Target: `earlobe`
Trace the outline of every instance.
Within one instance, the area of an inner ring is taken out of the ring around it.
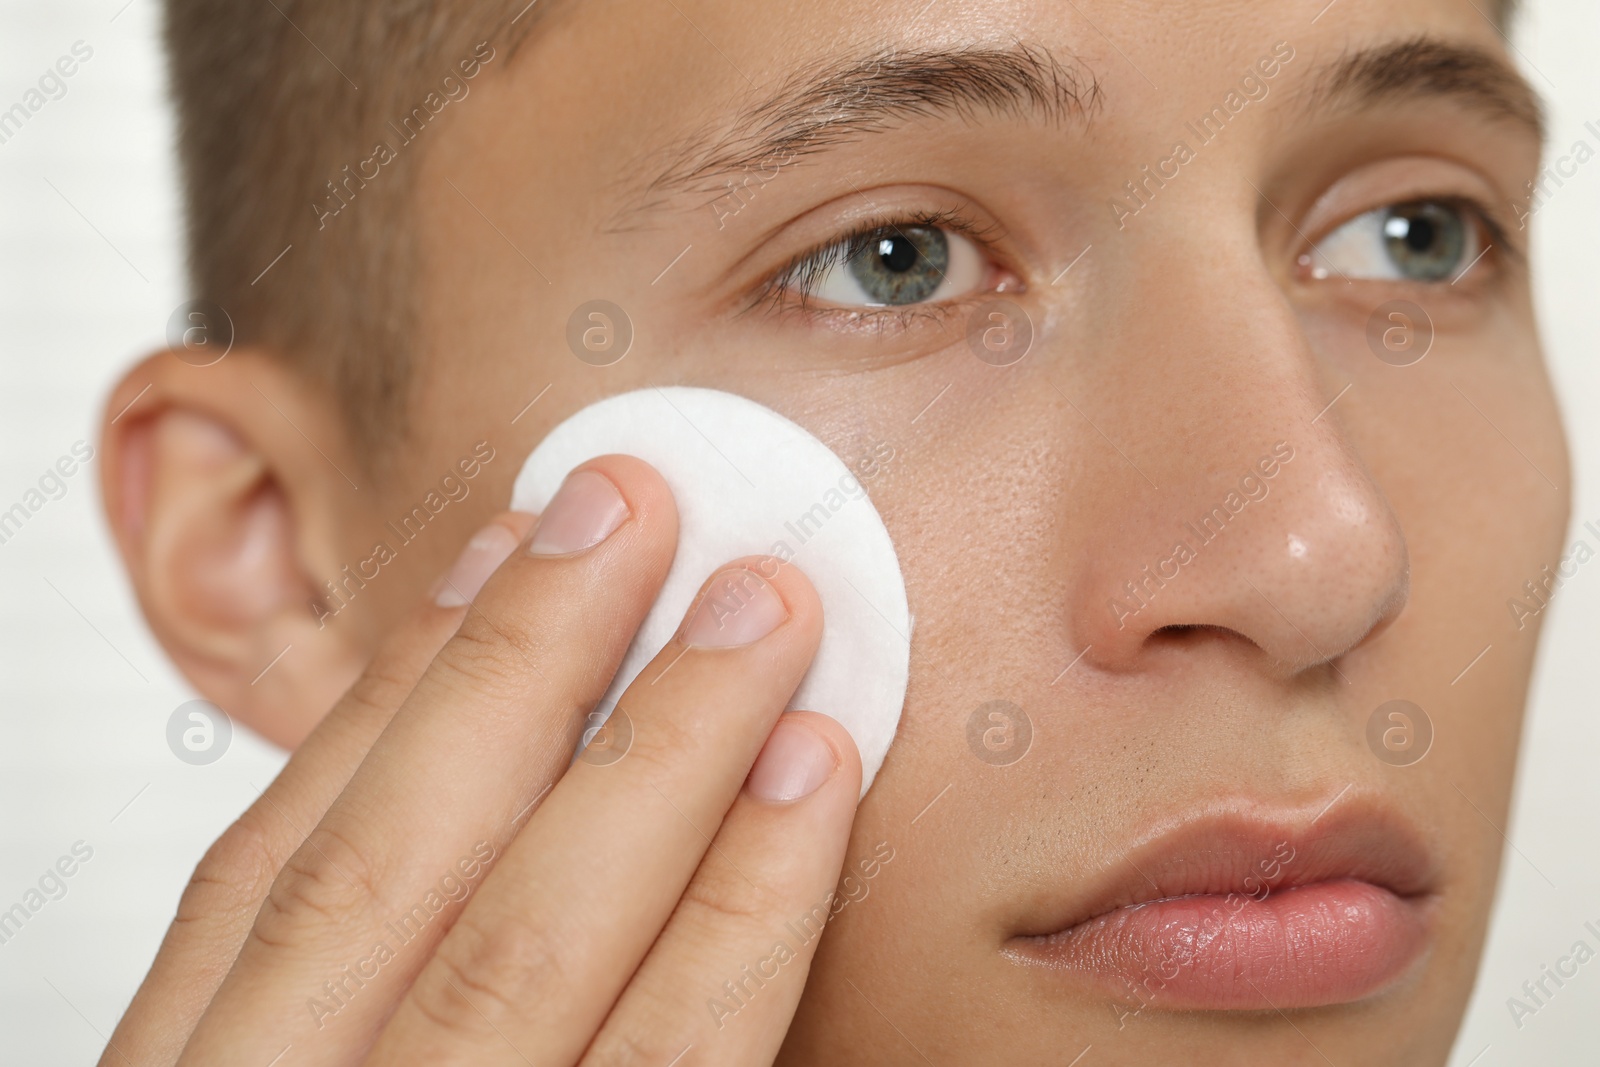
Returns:
[[[299,742],[359,671],[365,655],[353,635],[323,627],[313,606],[318,592],[310,576],[338,554],[329,532],[339,527],[325,473],[304,454],[311,450],[290,420],[316,428],[321,415],[301,385],[266,358],[234,351],[224,363],[198,369],[160,352],[129,372],[109,399],[102,435],[101,474],[106,511],[146,618],[175,663],[209,701],[271,740],[291,747]],[[337,420],[325,420],[324,440],[336,438]]]

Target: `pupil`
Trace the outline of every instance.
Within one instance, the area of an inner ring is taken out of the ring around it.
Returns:
[[[1435,240],[1434,226],[1430,220],[1423,218],[1414,218],[1409,221],[1408,231],[1406,235],[1406,242],[1412,249],[1421,252],[1432,246]]]
[[[882,229],[866,240],[850,258],[849,270],[872,305],[901,305],[922,302],[937,292],[949,263],[949,244],[944,232],[937,227],[917,225]]]
[[[1435,281],[1451,276],[1465,264],[1468,243],[1471,236],[1469,225],[1460,210],[1442,202],[1423,201],[1401,205],[1393,209],[1383,221],[1382,229],[1389,257],[1405,278],[1421,281]]]
[[[902,273],[910,269],[915,263],[919,254],[914,244],[900,235],[879,239],[877,253],[880,259],[887,269],[896,273]]]

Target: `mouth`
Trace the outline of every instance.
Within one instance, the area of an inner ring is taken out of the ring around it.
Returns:
[[[1432,864],[1422,840],[1408,825],[1384,810],[1353,801],[1321,813],[1222,813],[1187,822],[1112,856],[1103,876],[1055,900],[1040,921],[1010,937],[1002,951],[1017,964],[1039,967],[1130,1004],[1130,1012],[1149,1010],[1276,1010],[1313,1007],[1360,1000],[1390,987],[1411,971],[1428,948],[1434,891]]]

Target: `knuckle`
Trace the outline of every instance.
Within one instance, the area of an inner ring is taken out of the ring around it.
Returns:
[[[704,765],[708,747],[702,731],[697,729],[698,722],[709,717],[699,714],[665,714],[657,709],[631,717],[628,757],[646,765],[641,771],[648,779],[671,783],[685,781],[685,769]],[[624,710],[631,702],[625,693],[618,710]]]
[[[251,932],[252,939],[271,945],[295,944],[328,929],[343,926],[353,918],[371,912],[381,904],[379,876],[372,859],[342,833],[326,825],[318,825],[288,859],[271,884]]]
[[[399,669],[399,665],[381,656],[370,663],[345,694],[345,700],[368,714],[387,716],[401,703],[415,685],[416,678]]]
[[[196,866],[180,898],[174,924],[205,923],[228,918],[246,910],[254,910],[268,890],[282,862],[281,848],[263,823],[257,809],[253,807],[244,812],[210,847]]]
[[[695,929],[707,930],[720,934],[731,928],[738,930],[765,928],[772,925],[782,914],[787,898],[779,889],[760,880],[750,881],[733,869],[727,860],[718,859],[716,852],[711,852],[685,890],[679,908]]]
[[[447,1040],[486,1035],[496,1018],[504,1017],[506,1013],[502,1004],[491,996],[467,989],[447,964],[435,957],[434,962],[413,986],[408,997],[409,1005],[427,1025],[439,1031]]]
[[[502,1020],[525,1017],[534,1010],[544,1011],[559,999],[552,995],[568,987],[560,962],[561,946],[551,931],[508,916],[497,917],[493,931],[485,930],[469,913],[464,915],[439,947],[430,966],[431,976],[414,987],[412,998],[419,1012],[445,1031],[476,1033],[487,1024],[498,1028]]]
[[[520,690],[526,686],[526,675],[530,668],[536,669],[534,650],[521,640],[512,636],[474,612],[470,614],[440,653],[435,663],[447,677],[473,691],[505,692]]]
[[[676,1048],[664,1035],[670,1031],[653,1029],[650,1025],[635,1021],[626,1027],[607,1025],[596,1039],[581,1063],[581,1067],[641,1067],[645,1065],[659,1066],[672,1060],[675,1053],[683,1050],[684,1042],[678,1042]]]

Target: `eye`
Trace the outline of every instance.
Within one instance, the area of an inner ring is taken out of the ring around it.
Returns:
[[[1481,228],[1468,207],[1444,201],[1422,200],[1382,207],[1356,217],[1335,229],[1299,260],[1312,277],[1320,279],[1335,275],[1351,279],[1396,280],[1427,282],[1454,280],[1486,251]]]
[[[927,223],[880,225],[829,245],[795,262],[778,281],[780,287],[801,296],[806,302],[819,301],[846,307],[877,307],[900,306],[947,300],[969,293],[982,284],[990,267],[976,242],[949,228]]]

